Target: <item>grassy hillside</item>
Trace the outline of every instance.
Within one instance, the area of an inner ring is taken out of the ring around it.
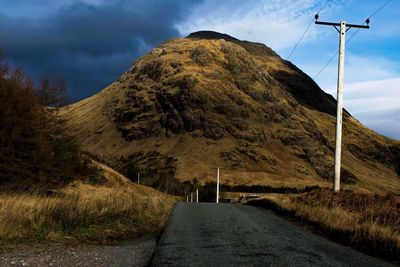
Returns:
[[[72,134],[78,141],[82,148],[107,160],[117,167],[121,161],[132,160],[141,171],[173,176],[182,181],[197,179],[203,183],[215,179],[215,167],[223,168],[221,181],[230,184],[269,185],[277,187],[302,187],[310,185],[330,186],[333,172],[335,109],[335,100],[323,92],[314,81],[289,62],[283,60],[269,48],[261,44],[242,41],[216,33],[211,36],[207,33],[168,41],[141,58],[116,81],[99,93],[89,98],[64,108],[61,113],[68,121]],[[349,188],[357,187],[367,191],[386,192],[400,192],[400,143],[377,134],[366,128],[350,115],[346,113],[344,120],[343,153],[343,183]]]
[[[76,181],[56,190],[51,191],[40,188],[35,188],[27,192],[0,190],[0,245],[18,242],[45,241],[65,242],[84,241],[104,241],[116,239],[122,239],[154,232],[160,230],[166,221],[177,198],[159,192],[154,189],[132,183],[126,177],[99,163],[93,162],[99,170],[96,179],[97,183]]]

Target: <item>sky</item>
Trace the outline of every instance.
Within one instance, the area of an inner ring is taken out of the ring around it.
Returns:
[[[34,0],[0,0],[0,44],[11,63],[19,66],[36,81],[45,75],[52,77],[63,77],[68,84],[70,101],[75,101],[91,96],[111,83],[132,65],[134,61],[154,47],[171,38],[182,37],[199,30],[211,30],[226,33],[240,39],[264,43],[286,59],[304,31],[312,21],[315,13],[326,4],[327,0],[180,0]],[[394,0],[371,18],[370,29],[358,31],[346,45],[344,107],[357,119],[367,126],[382,134],[400,140],[400,15],[400,1]],[[317,82],[323,90],[336,96],[337,57],[317,76],[316,75],[338,49],[338,34],[334,27],[311,25],[302,41],[289,59]],[[337,22],[344,19],[349,23],[360,24],[388,0],[330,0],[319,14],[319,20]],[[350,29],[347,33],[348,41],[357,29]]]

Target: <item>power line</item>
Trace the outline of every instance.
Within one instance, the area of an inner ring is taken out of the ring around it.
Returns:
[[[374,12],[367,18],[369,19],[375,15],[382,10],[385,6],[389,4],[392,0],[388,0]]]
[[[286,60],[289,60],[292,55],[300,43],[311,26],[313,24],[314,20],[313,18],[312,20],[303,33],[300,38],[296,43],[294,47],[291,51],[291,52],[287,58]],[[318,15],[326,6],[330,0],[327,0],[324,5],[320,8],[316,14]]]
[[[388,0],[375,11],[369,16],[367,18],[364,22],[363,24],[365,24],[369,23],[370,19],[375,15],[381,11],[385,6],[389,4],[392,0]],[[354,36],[358,33],[360,29],[357,29],[350,37],[346,42],[346,44],[351,41],[351,38],[352,40]]]
[[[300,38],[297,42],[289,55],[286,60],[289,60],[292,55],[299,44],[305,35],[309,28],[310,28],[314,21],[314,18],[303,33]]]
[[[325,70],[325,69],[333,60],[338,54],[338,52],[336,52],[326,63],[320,70],[313,78],[314,79],[322,72]],[[360,30],[358,27],[346,42],[347,45],[359,31]]]
[[[336,52],[325,64],[316,75],[315,74],[313,78],[315,81],[315,79],[319,74],[325,70],[325,69],[332,61],[338,54],[338,52]]]
[[[347,45],[359,31],[361,29],[358,29],[355,31],[354,32],[346,42]]]
[[[374,12],[369,16],[368,17],[364,22],[363,24],[368,24],[371,18],[382,10],[385,6],[389,4],[392,0],[389,0],[387,1]],[[358,28],[350,37],[346,42],[346,44],[350,42],[353,37],[358,33],[360,29]]]
[[[369,16],[367,18],[364,22],[363,24],[369,23],[370,19],[378,13],[393,0],[388,0],[383,4]],[[326,68],[333,60],[338,54],[338,52],[336,52],[324,65],[318,72],[317,74],[313,76],[313,80],[314,79],[319,76],[319,74],[323,72]],[[356,30],[350,37],[346,42],[346,44],[348,44],[360,30],[358,27]]]

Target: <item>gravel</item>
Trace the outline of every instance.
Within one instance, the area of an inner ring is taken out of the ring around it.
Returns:
[[[156,236],[146,237],[114,245],[90,245],[68,246],[59,245],[49,246],[19,246],[9,251],[0,253],[0,266],[33,266],[42,267],[43,266],[72,267],[78,266],[87,267],[142,266],[147,266],[156,245]]]

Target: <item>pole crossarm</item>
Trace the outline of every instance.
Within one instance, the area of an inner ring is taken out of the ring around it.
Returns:
[[[332,26],[337,27],[337,26],[340,27],[341,25],[341,23],[327,22],[317,21],[316,19],[315,24],[324,25]],[[346,27],[347,25],[348,29],[351,28],[359,28],[368,29],[370,28],[369,25],[364,25],[350,24],[346,23]]]

